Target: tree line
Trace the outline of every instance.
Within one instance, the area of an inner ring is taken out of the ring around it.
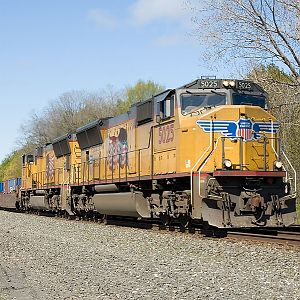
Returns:
[[[15,151],[9,154],[0,164],[0,181],[11,178],[20,177],[22,168],[21,161],[22,154],[30,152],[39,147],[51,142],[56,138],[63,135],[74,131],[81,126],[86,124],[94,120],[106,117],[111,117],[126,112],[134,103],[148,99],[166,88],[163,86],[150,80],[146,81],[140,80],[135,84],[122,89],[115,89],[111,86],[98,92],[78,91],[72,91],[64,93],[52,101],[43,109],[39,112],[32,113],[28,118],[27,122],[21,127],[21,136],[20,143]]]

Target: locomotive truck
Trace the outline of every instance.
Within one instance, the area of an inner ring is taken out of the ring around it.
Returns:
[[[133,105],[128,112],[114,117],[97,120],[59,138],[23,156],[22,184],[18,206],[25,210],[44,210],[73,215],[98,217],[115,216],[140,219],[160,219],[164,225],[176,222],[188,227],[190,223],[211,225],[220,228],[235,227],[286,226],[294,223],[296,215],[296,173],[282,149],[279,133],[279,125],[275,118],[268,110],[268,97],[266,92],[254,82],[242,80],[199,79],[175,89],[169,89],[146,100]]]

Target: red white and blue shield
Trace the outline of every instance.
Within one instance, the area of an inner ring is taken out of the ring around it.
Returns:
[[[253,125],[251,121],[252,120],[246,119],[240,119],[238,122],[238,126],[237,130],[236,135],[243,138],[244,141],[248,141],[252,140],[253,136]]]
[[[261,139],[265,133],[271,134],[276,134],[279,129],[279,123],[275,122],[263,121],[257,121],[255,122],[249,119],[242,118],[236,121],[228,120],[197,120],[196,123],[199,127],[203,129],[203,131],[207,133],[214,132],[220,132],[224,136],[228,137],[229,139],[236,140],[236,137],[241,137],[244,142],[252,141]],[[260,133],[264,131],[264,134]]]

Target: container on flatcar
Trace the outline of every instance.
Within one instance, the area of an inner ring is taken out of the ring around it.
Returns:
[[[4,183],[4,193],[8,193],[9,192],[8,181],[9,180],[5,180]]]
[[[8,209],[12,209],[19,208],[19,200],[18,200],[20,188],[21,180],[21,178],[13,178],[9,179],[4,181],[5,182],[0,182],[0,207],[3,208]]]
[[[10,179],[8,179],[8,193],[11,193],[15,191],[16,189],[16,179],[14,178]]]
[[[10,178],[12,179],[5,180],[5,181],[0,183],[0,192],[5,193],[13,193],[18,190],[19,187],[21,187],[21,178]]]
[[[16,186],[21,187],[21,178],[16,178]]]

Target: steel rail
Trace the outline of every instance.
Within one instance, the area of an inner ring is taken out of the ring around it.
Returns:
[[[53,212],[33,211],[18,211],[11,209],[0,208],[0,210],[16,213],[32,214],[47,217],[56,217],[77,222],[79,221],[88,222],[93,222],[108,225],[124,227],[127,227],[165,232],[185,233],[194,234],[204,238],[217,238],[227,240],[236,240],[252,242],[274,243],[280,245],[300,247],[300,225],[282,228],[267,227],[258,229],[254,228],[236,228],[228,229],[208,228],[208,229],[198,226],[183,227],[177,224],[171,225],[164,225],[160,224],[159,220],[137,220],[122,218],[98,218],[100,219],[75,216],[70,216],[66,214],[62,215],[57,215]]]

